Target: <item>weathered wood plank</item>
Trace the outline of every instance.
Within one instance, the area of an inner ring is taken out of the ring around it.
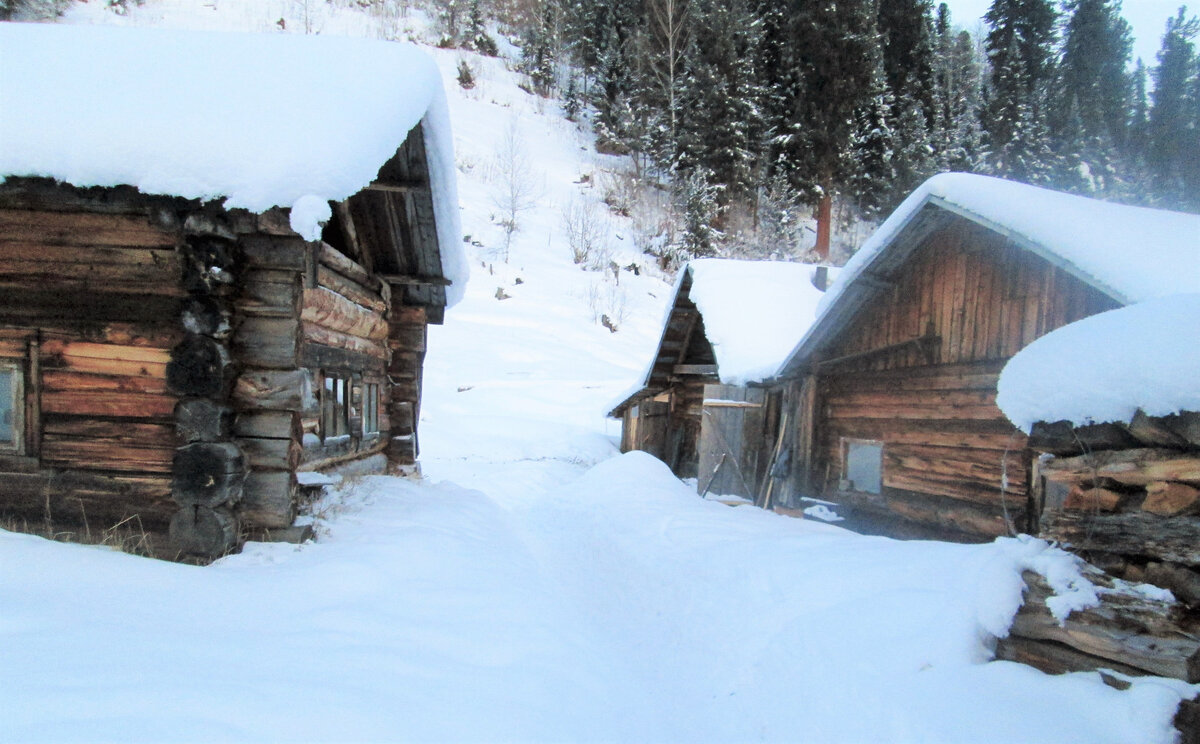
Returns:
[[[308,369],[294,369],[290,370],[254,370],[244,373],[238,378],[234,387],[233,398],[240,412],[269,410],[302,411],[315,408],[317,404],[313,389],[312,374]]]
[[[305,322],[349,335],[377,341],[388,337],[388,325],[381,313],[355,303],[337,293],[320,287],[313,289],[304,289],[303,296],[301,318]]]
[[[1096,513],[1087,511],[1047,510],[1041,516],[1039,524],[1039,536],[1069,545],[1072,549],[1082,551],[1092,550],[1131,556],[1140,556],[1189,565],[1200,565],[1200,516],[1162,516],[1142,511],[1115,513]]]
[[[378,312],[385,312],[388,307],[379,293],[365,286],[349,280],[331,269],[323,265],[317,267],[317,280],[318,286],[337,293],[357,304]]]
[[[1182,630],[1181,605],[1148,599],[1131,591],[1110,591],[1103,594],[1100,606],[1071,612],[1062,623],[1052,615],[1046,604],[1053,591],[1042,577],[1027,570],[1023,575],[1028,588],[1023,606],[1014,619],[1010,633],[1021,637],[1061,643],[1084,653],[1117,662],[1155,675],[1195,682],[1200,681],[1200,640]]]
[[[300,335],[300,322],[293,318],[250,317],[243,319],[234,333],[231,344],[233,356],[242,364],[259,367],[278,369],[291,369],[296,367]]]
[[[305,342],[322,345],[333,348],[342,349],[362,355],[375,358],[381,361],[386,359],[388,352],[386,347],[381,343],[342,333],[317,325],[307,322],[301,322],[301,337]]]
[[[1132,449],[1097,452],[1070,458],[1055,458],[1043,465],[1042,472],[1047,479],[1059,482],[1092,480],[1098,478],[1106,478],[1129,485],[1144,485],[1159,481],[1179,481],[1200,484],[1200,454],[1189,454],[1163,449]]]
[[[288,528],[295,522],[298,488],[294,473],[289,471],[257,471],[250,473],[244,484],[242,498],[237,507],[236,514],[250,528]]]
[[[177,232],[163,229],[145,216],[112,214],[99,214],[92,212],[59,212],[22,209],[0,209],[0,234],[13,241],[33,241],[52,246],[129,246],[136,247],[173,246],[180,240]]]
[[[238,414],[234,426],[234,433],[240,437],[250,437],[284,439],[299,439],[301,435],[301,416],[296,410],[287,411],[269,411],[245,412]]]
[[[51,369],[45,369],[41,376],[43,391],[50,394],[62,392],[124,392],[146,394],[168,394],[166,379],[145,375],[124,376],[120,375],[101,375]]]
[[[177,398],[170,395],[141,394],[122,392],[72,391],[74,392],[45,392],[42,397],[42,412],[48,414],[60,414],[91,415],[151,420],[172,419]]]
[[[42,439],[41,461],[45,466],[138,473],[170,473],[175,449],[173,444],[162,446],[151,446],[137,445],[115,440],[72,437],[66,437],[55,434],[45,434]]]

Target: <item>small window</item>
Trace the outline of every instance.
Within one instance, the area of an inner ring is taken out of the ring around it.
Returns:
[[[878,441],[850,439],[843,439],[843,473],[841,486],[842,490],[876,494],[881,493],[882,479],[882,461],[883,443]]]
[[[0,453],[21,454],[23,449],[24,414],[23,374],[21,365],[12,362],[0,361]]]
[[[321,430],[323,439],[349,435],[349,379],[325,375],[321,399]]]
[[[363,387],[363,435],[379,433],[379,385],[375,383],[366,383]]]

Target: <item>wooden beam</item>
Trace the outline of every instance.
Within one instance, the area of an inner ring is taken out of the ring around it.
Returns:
[[[716,375],[719,367],[715,364],[675,364],[672,370],[673,374],[678,375]]]
[[[763,408],[766,403],[756,402],[717,399],[716,399],[704,399],[702,405],[706,408]]]
[[[428,277],[405,275],[399,275],[389,274],[387,275],[380,275],[380,279],[391,285],[403,285],[436,286],[444,287],[452,285],[452,281],[443,277]]]
[[[399,181],[378,180],[371,183],[366,190],[393,193],[408,193],[430,188],[426,182],[416,180],[403,182]]]
[[[922,348],[931,347],[941,342],[940,336],[923,336],[899,343],[847,355],[823,361],[817,364],[817,371],[824,370],[832,366],[874,357],[914,347]]]

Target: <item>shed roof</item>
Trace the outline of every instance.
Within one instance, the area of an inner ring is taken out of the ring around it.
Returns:
[[[1070,273],[1123,305],[1171,294],[1200,291],[1200,216],[1110,203],[992,177],[949,172],[932,177],[911,194],[852,257],[820,305],[818,317],[778,372],[782,375],[796,372],[816,350],[855,316],[931,232],[954,218],[966,219],[999,234]]]
[[[700,259],[690,262],[680,274],[665,318],[658,348],[646,372],[633,390],[628,392],[614,408],[614,415],[627,404],[667,388],[673,366],[682,361],[686,342],[670,339],[673,325],[683,327],[679,320],[691,312],[699,315],[706,339],[712,346],[719,378],[723,384],[741,385],[759,382],[771,377],[812,321],[824,292],[813,284],[818,266],[791,262],[720,259]],[[824,267],[831,277],[838,270]]]
[[[224,199],[225,206],[259,212],[278,206],[290,208],[293,229],[310,240],[320,236],[319,222],[329,218],[329,201],[340,202],[370,186],[415,127],[423,133],[442,274],[454,283],[445,290],[451,303],[460,295],[468,272],[460,238],[451,133],[439,71],[429,57],[412,45],[321,36],[247,34],[47,24],[0,23],[4,68],[0,86],[0,176],[43,176],[80,187],[133,185],[142,192],[203,200]]]

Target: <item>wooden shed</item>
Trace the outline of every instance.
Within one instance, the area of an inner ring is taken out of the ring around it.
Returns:
[[[900,536],[982,540],[1035,528],[1030,486],[1033,457],[1025,436],[996,407],[996,381],[1007,360],[1038,337],[1070,322],[1144,298],[1200,286],[1200,217],[1116,205],[981,176],[947,173],[929,180],[898,209],[844,269],[827,306],[782,369],[788,410],[793,411],[791,493],[835,501],[858,529]]]
[[[703,259],[692,262],[681,271],[653,360],[639,386],[612,409],[608,416],[622,419],[622,451],[643,450],[665,461],[680,478],[696,478],[699,493],[756,499],[775,446],[781,412],[779,391],[765,384],[812,321],[830,273],[829,267],[782,262]]]
[[[47,168],[12,166],[13,152],[4,152],[5,179],[0,191],[0,512],[39,524],[82,525],[95,532],[124,522],[152,533],[169,533],[176,552],[209,556],[225,553],[245,537],[287,533],[298,512],[298,475],[308,472],[374,473],[415,464],[426,324],[441,323],[457,266],[456,216],[437,203],[453,193],[452,172],[438,166],[438,112],[425,111],[413,123],[392,125],[397,137],[361,188],[346,196],[318,189],[290,207],[233,208],[224,200],[192,198],[192,193],[145,193],[130,185],[97,185],[93,174],[78,187],[47,158]],[[247,75],[291,73],[289,56],[273,61],[258,54],[254,36],[168,35],[122,29],[99,40],[123,45],[164,42],[203,66],[206,55],[246,55]],[[37,30],[31,37],[8,31],[0,42],[55,47],[78,43],[71,32]],[[318,67],[340,50],[305,41],[299,54]],[[103,172],[106,157],[82,146],[73,161]],[[4,98],[5,115],[20,119],[25,100],[15,93]],[[184,112],[167,111],[146,126],[165,127]],[[317,214],[328,207],[323,225],[304,225],[315,201]],[[239,112],[217,112],[236,124]],[[263,173],[267,190],[278,173]],[[29,103],[35,122],[42,103]],[[137,90],[137,79],[116,81]]]

